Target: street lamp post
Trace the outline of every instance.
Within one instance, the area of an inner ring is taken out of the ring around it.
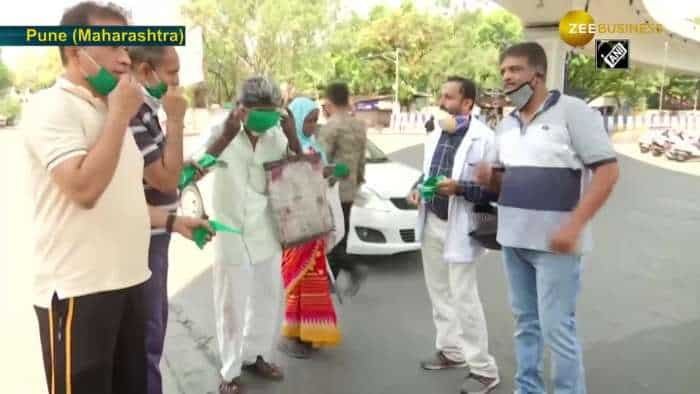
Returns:
[[[663,106],[663,98],[665,82],[666,66],[667,62],[668,48],[668,41],[666,41],[665,44],[665,50],[663,67],[662,74],[662,82],[660,91],[659,106],[659,111],[661,111]]]

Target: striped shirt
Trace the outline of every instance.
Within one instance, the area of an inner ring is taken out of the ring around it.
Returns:
[[[470,116],[465,118],[460,116],[458,119],[458,127],[454,133],[450,133],[443,131],[440,137],[431,161],[429,176],[444,176],[450,179],[453,171],[455,155],[468,131],[471,120]],[[478,204],[482,204],[495,200],[494,194],[472,182],[467,180],[457,180],[463,191],[462,197],[468,201]],[[426,207],[439,218],[443,220],[448,220],[449,204],[449,197],[438,194],[436,194],[430,201],[426,201]],[[425,177],[420,180],[421,184]]]
[[[549,252],[549,241],[554,234],[569,218],[572,212],[577,206],[589,182],[591,170],[598,166],[616,161],[615,151],[604,127],[601,115],[580,99],[552,91],[530,123],[525,126],[518,112],[514,112],[503,119],[496,132],[496,151],[491,153],[496,168],[504,171],[499,200],[498,242],[503,246]],[[592,250],[592,235],[589,227],[582,233],[580,253]]]
[[[166,141],[165,135],[161,127],[159,119],[157,114],[159,105],[153,98],[145,94],[145,100],[136,114],[131,120],[129,124],[129,128],[144,159],[144,167],[147,167],[157,161],[162,159]],[[149,205],[161,208],[174,213],[177,209],[178,197],[176,193],[164,193],[148,185],[144,178],[143,182],[145,191],[146,200]],[[166,233],[164,228],[151,228],[151,235],[157,235]]]

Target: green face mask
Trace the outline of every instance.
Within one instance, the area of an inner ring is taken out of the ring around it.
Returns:
[[[276,111],[272,110],[266,111],[256,110],[252,110],[249,114],[245,126],[250,130],[255,133],[259,134],[263,134],[276,125],[277,125],[280,119],[280,113]]]
[[[113,75],[105,68],[101,67],[99,71],[96,75],[92,76],[87,76],[86,79],[90,84],[99,94],[103,96],[107,96],[116,86],[119,80]]]
[[[104,67],[100,66],[98,73],[92,76],[85,76],[86,79],[90,84],[97,92],[99,94],[103,96],[107,96],[116,86],[119,80],[113,75]],[[93,64],[98,65],[87,53],[84,54],[91,60]]]
[[[156,78],[159,82],[157,84],[149,86],[147,85],[146,84],[145,88],[149,95],[157,99],[160,99],[166,92],[168,88],[168,85],[158,79],[157,75],[156,74]]]

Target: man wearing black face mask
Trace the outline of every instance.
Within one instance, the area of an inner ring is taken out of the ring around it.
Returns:
[[[510,288],[511,306],[516,319],[515,351],[517,360],[516,393],[545,393],[545,386],[539,372],[544,343],[552,350],[554,369],[554,392],[564,394],[585,394],[586,390],[581,348],[576,332],[575,306],[580,287],[582,255],[591,250],[591,235],[587,225],[609,196],[618,178],[618,167],[612,145],[605,130],[601,116],[583,101],[546,88],[547,59],[543,49],[537,42],[519,44],[507,49],[501,56],[500,68],[506,92],[516,110],[505,118],[498,127],[496,148],[491,155],[491,164],[482,164],[476,174],[478,182],[500,192],[499,207],[498,241],[503,247],[503,257]]]

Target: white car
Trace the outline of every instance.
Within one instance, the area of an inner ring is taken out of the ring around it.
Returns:
[[[362,186],[351,211],[350,226],[347,244],[347,253],[359,255],[389,255],[420,250],[420,243],[416,240],[415,228],[418,217],[418,210],[407,203],[406,196],[419,179],[421,172],[403,164],[392,161],[372,142],[368,140],[366,171],[365,177],[367,181]]]

